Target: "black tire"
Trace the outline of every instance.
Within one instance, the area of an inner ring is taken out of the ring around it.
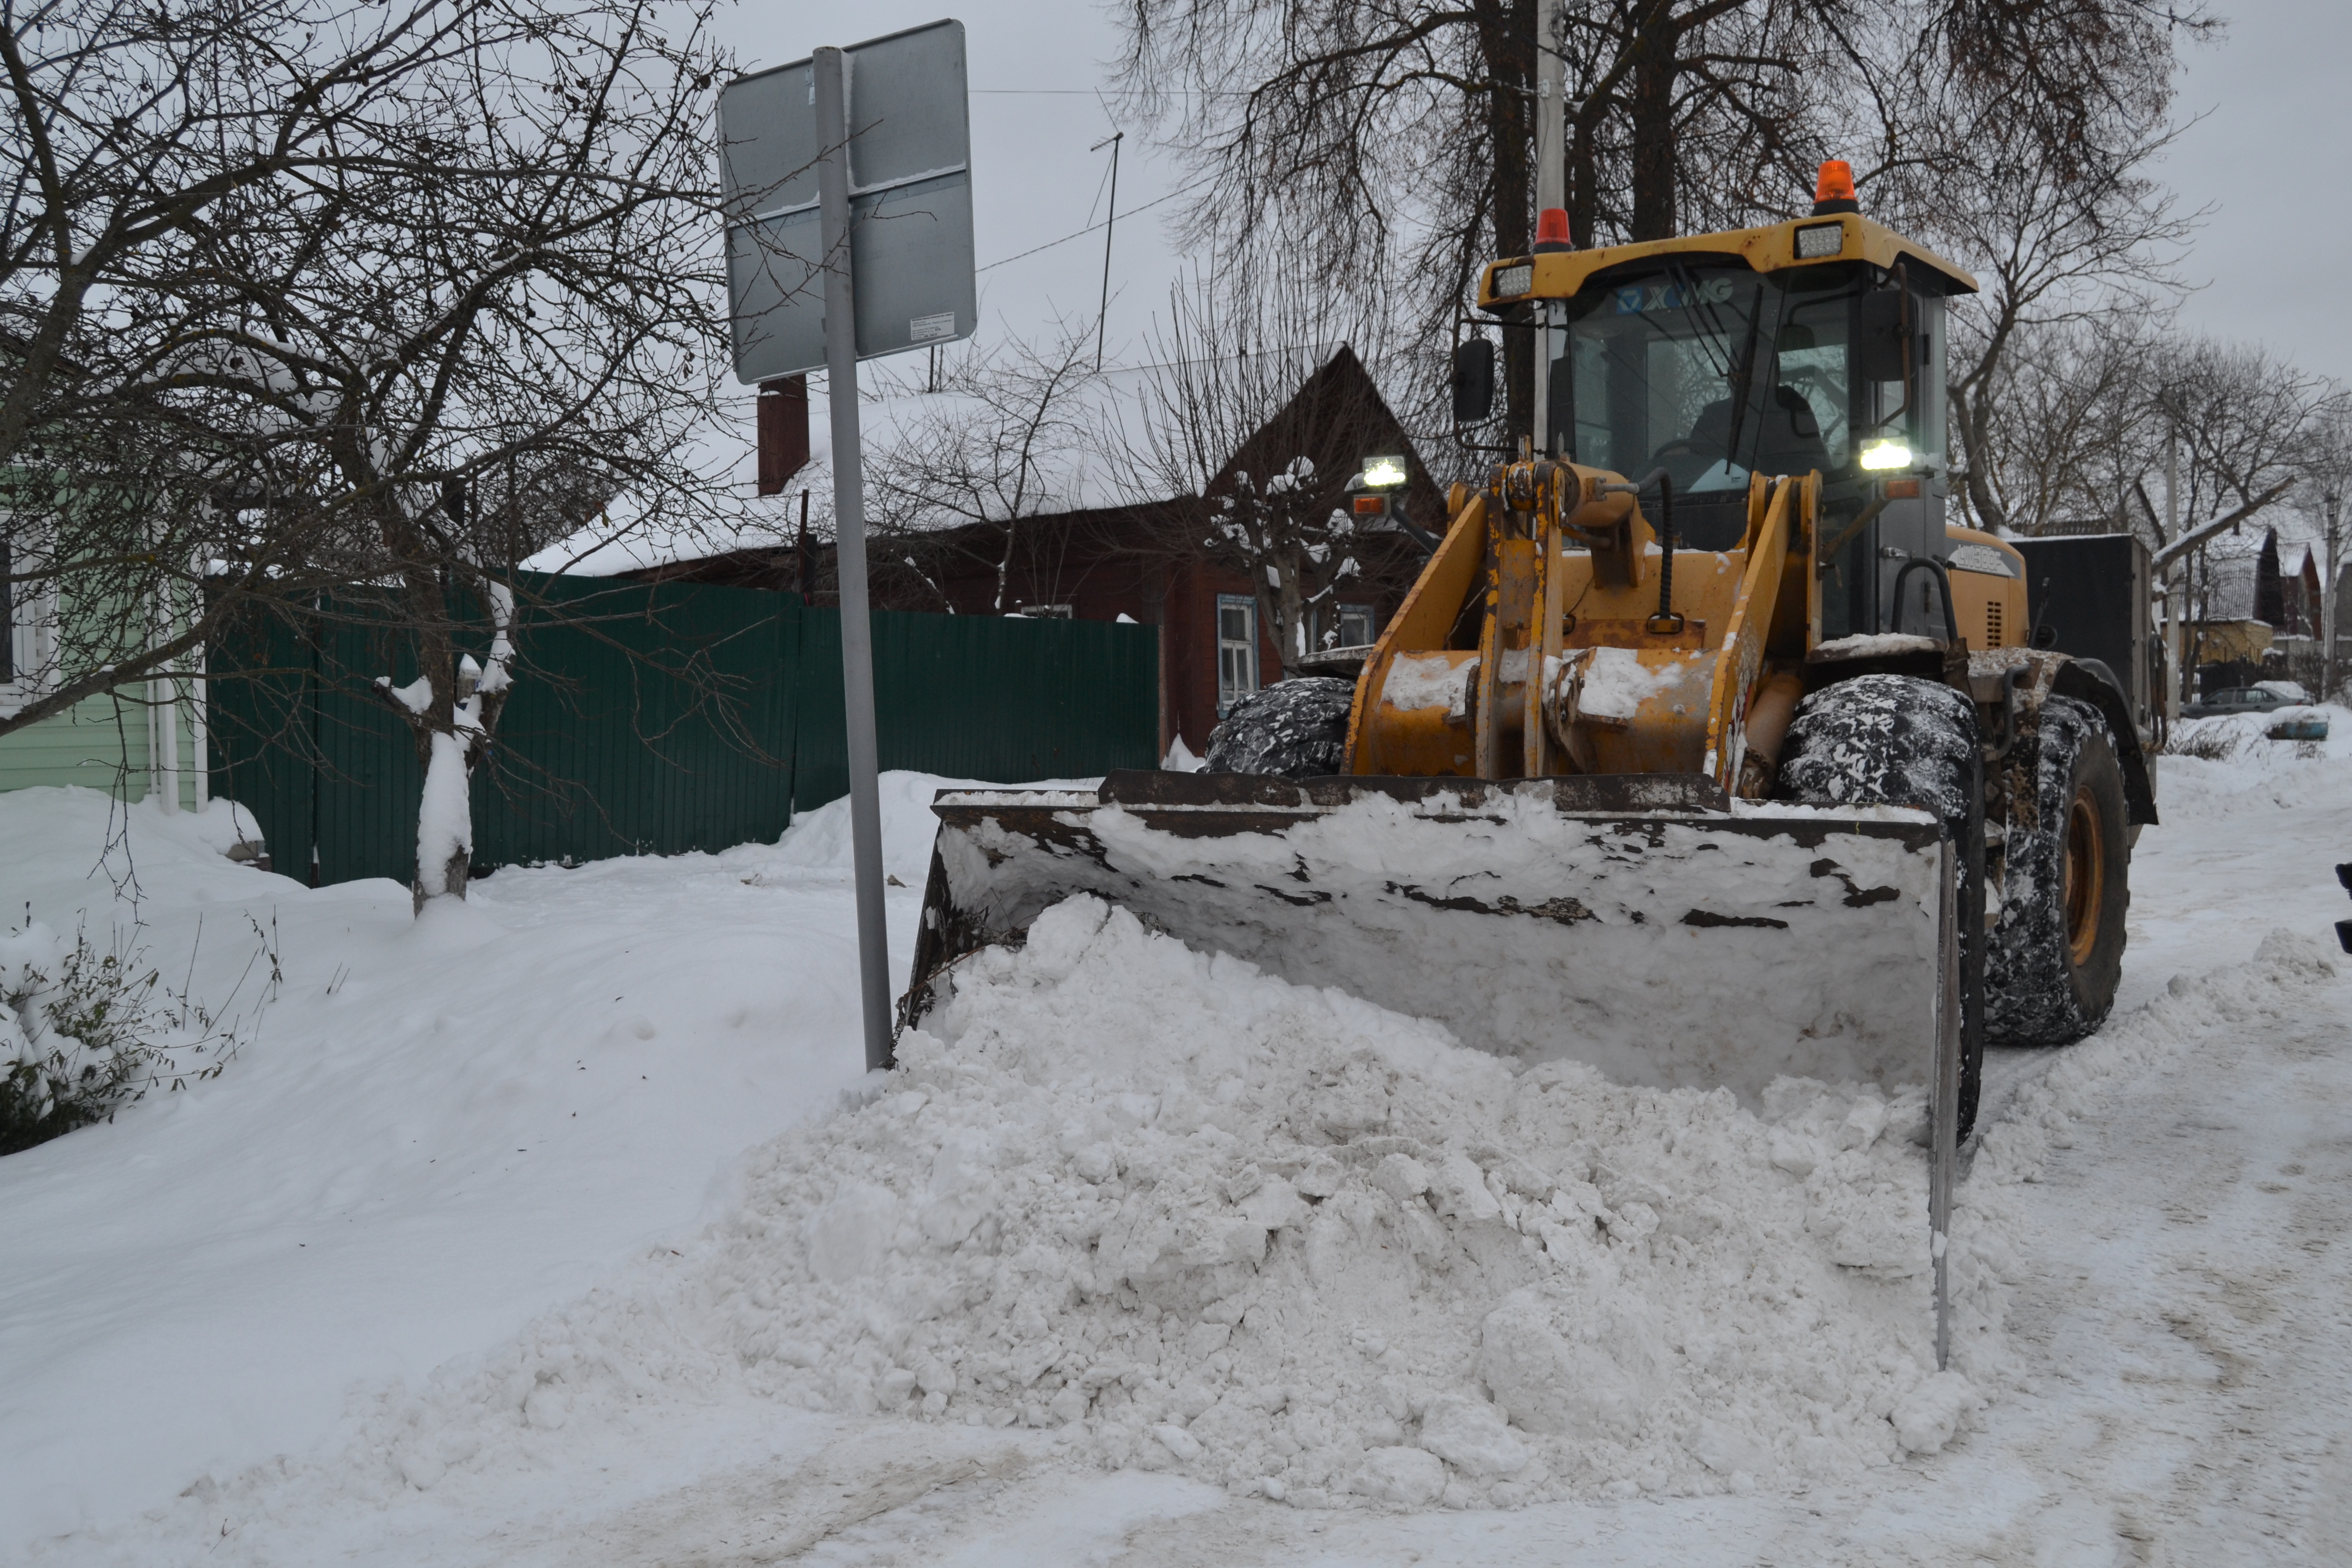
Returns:
[[[1959,915],[1962,971],[1962,1059],[1958,1111],[1958,1136],[1966,1140],[1973,1127],[1980,1092],[1985,1012],[1984,842],[1982,771],[1979,722],[1970,697],[1937,681],[1890,675],[1868,675],[1830,685],[1802,700],[1787,735],[1774,794],[1780,798],[1805,805],[1893,805],[1924,809],[1937,817],[1960,852]]]
[[[2128,889],[2128,830],[2120,770],[2106,724],[2094,707],[2079,700],[2055,696],[2045,699],[2032,736],[2021,735],[2007,763],[2013,805],[2002,853],[2000,913],[1991,936],[1986,981],[1990,1038],[2005,1046],[2056,1046],[2073,1043],[2096,1029],[2112,1010],[2125,947]]]
[[[1273,775],[1298,779],[1336,774],[1344,771],[1347,733],[1354,690],[1354,683],[1328,677],[1302,677],[1285,680],[1241,699],[1212,733],[1204,761],[1207,771]]]

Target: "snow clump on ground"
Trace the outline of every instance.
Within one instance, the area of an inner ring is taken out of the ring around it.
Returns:
[[[769,1395],[816,1408],[974,1425],[1055,1428],[1078,1454],[1103,1465],[1171,1470],[1300,1504],[1507,1505],[1558,1496],[1713,1493],[1832,1476],[1943,1446],[1979,1404],[1961,1376],[1934,1373],[1920,1098],[1783,1082],[1756,1116],[1727,1093],[1625,1089],[1564,1061],[1522,1070],[1454,1043],[1446,1031],[1149,933],[1129,914],[1081,896],[1041,917],[1022,950],[988,949],[966,963],[950,1005],[900,1041],[898,1070],[869,1103],[756,1155],[741,1207],[688,1263],[700,1329]]]

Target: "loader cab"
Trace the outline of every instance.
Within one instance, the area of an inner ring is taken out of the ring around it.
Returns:
[[[1531,328],[1549,371],[1539,446],[1552,455],[1636,479],[1663,468],[1674,481],[1675,536],[1682,549],[1727,551],[1742,540],[1749,475],[1822,473],[1822,636],[1888,630],[1943,635],[1943,609],[1924,573],[1902,571],[1911,558],[1946,556],[1945,345],[1947,296],[1974,289],[1965,275],[1854,215],[1720,235],[1529,259],[1516,276],[1507,262],[1488,269],[1481,305]],[[1496,289],[1523,281],[1527,292],[1515,306]]]

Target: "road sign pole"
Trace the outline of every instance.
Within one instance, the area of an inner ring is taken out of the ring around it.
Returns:
[[[877,780],[877,757],[862,490],[862,455],[856,376],[855,295],[852,272],[845,56],[838,47],[822,47],[813,51],[814,105],[822,150],[819,177],[821,242],[824,267],[824,338],[833,467],[847,758],[866,1060],[869,1071],[892,1065],[892,1021]]]

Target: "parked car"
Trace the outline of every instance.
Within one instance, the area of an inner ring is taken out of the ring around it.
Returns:
[[[2283,708],[2302,705],[2299,701],[2262,687],[2227,689],[2214,692],[2187,705],[2183,710],[2183,716],[2193,718],[2248,712],[2265,713]]]
[[[2329,734],[2327,717],[2309,708],[2307,696],[2289,696],[2281,688],[2300,695],[2303,689],[2289,682],[2266,682],[2252,687],[2222,689],[2182,708],[2184,720],[2238,714],[2281,714],[2265,731],[2269,739],[2289,741],[2325,741]]]

